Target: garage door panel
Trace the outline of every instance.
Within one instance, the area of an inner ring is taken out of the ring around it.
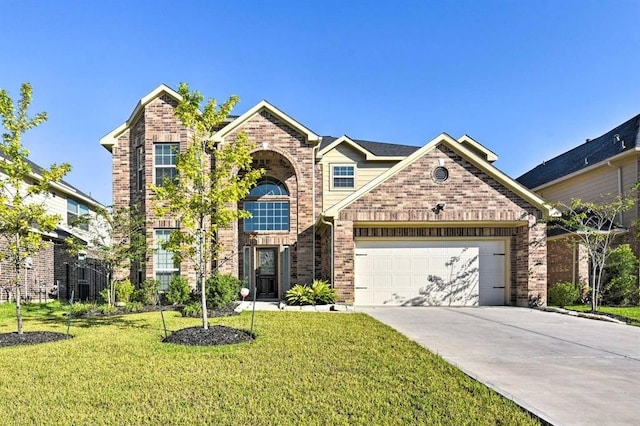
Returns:
[[[357,241],[356,246],[356,259],[355,270],[356,280],[355,304],[384,305],[394,304],[457,306],[492,305],[504,305],[505,270],[504,241]]]

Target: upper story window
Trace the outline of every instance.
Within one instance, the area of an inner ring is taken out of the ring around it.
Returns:
[[[177,179],[177,172],[176,165],[177,155],[179,151],[179,143],[160,143],[158,144],[154,144],[154,161],[155,183],[158,186],[162,185],[165,178],[173,180]]]
[[[336,164],[331,166],[331,173],[332,189],[355,189],[355,165],[340,165]]]
[[[244,231],[289,231],[289,194],[283,183],[273,179],[263,179],[251,190],[244,203],[244,209],[252,214],[252,217],[244,220]]]
[[[79,229],[88,230],[88,218],[89,210],[87,206],[83,204],[77,202],[71,199],[67,199],[67,224],[71,226],[79,228]]]
[[[142,145],[136,149],[136,187],[139,192],[144,188],[144,151]]]

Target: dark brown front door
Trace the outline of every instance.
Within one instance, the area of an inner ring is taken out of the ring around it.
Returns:
[[[257,289],[257,298],[277,298],[277,250],[274,248],[257,248],[258,266],[256,277]]]

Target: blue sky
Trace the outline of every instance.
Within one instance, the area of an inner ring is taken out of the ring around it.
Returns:
[[[139,99],[163,82],[175,88],[183,81],[207,96],[222,100],[235,93],[242,99],[234,114],[242,113],[264,98],[318,134],[422,146],[443,131],[455,137],[468,134],[500,156],[496,166],[514,178],[545,160],[607,131],[640,112],[640,1],[537,0],[386,1],[162,1],[56,1],[0,0],[0,86],[17,98],[22,81],[34,86],[33,112],[46,111],[50,120],[24,136],[34,162],[47,167],[53,162],[70,162],[73,168],[66,180],[105,204],[111,204],[111,157],[98,140],[127,119]]]

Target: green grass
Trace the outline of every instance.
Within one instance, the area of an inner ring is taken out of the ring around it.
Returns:
[[[601,306],[598,308],[599,312],[610,314],[627,318],[632,320],[632,325],[640,326],[640,306],[620,307]],[[576,311],[581,312],[591,312],[591,305],[574,305],[565,307],[567,309]]]
[[[3,367],[0,384],[2,424],[92,424],[217,424],[251,425],[272,424],[350,424],[382,425],[425,424],[538,424],[515,405],[388,327],[363,314],[287,312],[256,312],[257,341],[231,346],[209,347],[189,347],[161,343],[162,324],[159,312],[95,319],[74,319],[71,328],[74,339],[32,346],[0,348],[0,363]],[[64,332],[67,324],[61,314],[44,310],[41,315],[32,315],[25,319],[25,331],[46,330]],[[181,318],[177,312],[166,312],[165,317],[170,331],[199,324],[199,319]],[[239,316],[211,319],[213,323],[248,329],[250,322],[250,312]],[[15,319],[0,311],[0,333],[15,331]]]

